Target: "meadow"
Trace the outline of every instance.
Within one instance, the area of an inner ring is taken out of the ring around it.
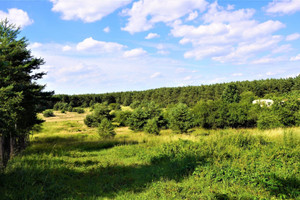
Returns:
[[[126,127],[115,128],[116,136],[112,139],[101,139],[98,135],[96,129],[87,127],[83,122],[86,114],[62,113],[55,111],[55,116],[47,119],[30,137],[31,144],[21,153],[10,160],[6,169],[0,173],[0,199],[300,199],[300,128],[279,128],[270,130],[246,129],[239,129],[209,130],[197,128],[193,128],[186,134],[176,134],[169,130],[162,130],[160,135],[153,135],[142,132],[134,132]]]

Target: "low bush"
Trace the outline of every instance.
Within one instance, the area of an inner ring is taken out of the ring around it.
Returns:
[[[103,118],[101,122],[98,127],[98,133],[101,138],[113,138],[116,134],[114,130],[114,127],[110,121],[106,118]]]
[[[46,109],[43,113],[43,116],[46,117],[53,117],[54,115],[53,111],[49,109],[47,111]]]

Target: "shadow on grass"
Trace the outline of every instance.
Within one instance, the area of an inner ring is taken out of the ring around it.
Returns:
[[[138,142],[133,140],[121,140],[113,139],[94,141],[85,141],[83,138],[79,137],[60,137],[56,136],[54,137],[50,137],[38,139],[34,141],[31,143],[31,147],[27,148],[28,149],[21,154],[26,155],[37,154],[41,153],[46,154],[54,153],[60,155],[69,151],[76,150],[82,152],[87,152],[98,151],[115,147],[115,146],[128,145],[138,144]]]
[[[127,191],[136,193],[141,192],[151,183],[162,179],[180,181],[185,177],[191,174],[199,163],[196,158],[187,156],[183,158],[175,160],[156,159],[154,163],[147,165],[120,166],[118,165],[102,167],[96,167],[83,172],[73,169],[68,169],[66,165],[60,165],[64,167],[43,168],[38,166],[39,160],[33,161],[33,166],[28,168],[24,167],[17,168],[4,174],[0,175],[0,188],[2,192],[0,199],[82,199],[92,199],[98,197],[114,198],[118,193],[129,192]],[[88,165],[92,163],[84,163]]]
[[[271,195],[273,195],[280,198],[281,199],[291,198],[295,198],[300,196],[300,181],[298,178],[294,177],[283,178],[279,177],[274,174],[271,175],[266,177],[262,183],[266,189],[266,190],[270,191]]]

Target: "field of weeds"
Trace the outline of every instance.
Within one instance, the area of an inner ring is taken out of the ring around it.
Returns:
[[[170,130],[163,130],[159,136],[152,135],[141,132],[134,132],[125,127],[115,129],[117,136],[113,139],[100,139],[95,128],[87,128],[83,122],[85,114],[69,113],[65,114],[56,112],[56,118],[47,118],[38,131],[31,135],[31,145],[23,152],[10,160],[5,171],[0,173],[0,199],[300,199],[300,128],[277,129],[262,131],[255,129],[234,129],[216,130],[194,129],[187,134],[175,134]]]

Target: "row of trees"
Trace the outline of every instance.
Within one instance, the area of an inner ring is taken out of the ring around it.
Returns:
[[[296,91],[294,95],[289,94],[289,98],[274,98],[274,104],[270,106],[258,104],[253,104],[252,101],[257,98],[253,92],[247,91],[240,94],[235,83],[226,85],[220,99],[216,100],[199,101],[196,105],[189,107],[185,104],[181,103],[175,104],[171,104],[164,108],[154,102],[142,103],[134,103],[131,105],[132,111],[123,111],[119,109],[114,109],[116,104],[97,104],[93,106],[94,110],[92,114],[88,115],[84,121],[87,126],[92,127],[98,127],[105,120],[105,124],[114,122],[120,126],[126,126],[135,131],[145,131],[152,134],[159,134],[160,130],[168,128],[180,133],[186,133],[189,129],[194,127],[213,128],[248,128],[257,127],[261,129],[266,129],[279,127],[300,126],[300,100]]]
[[[198,101],[216,100],[221,99],[224,89],[229,85],[235,84],[239,95],[243,93],[243,92],[250,91],[258,98],[262,98],[266,96],[278,96],[295,91],[300,91],[300,76],[293,78],[260,80],[225,83],[209,85],[193,86],[169,88],[162,88],[143,91],[123,92],[100,94],[70,95],[56,95],[50,107],[54,105],[57,102],[62,102],[67,103],[75,107],[81,106],[86,107],[92,106],[93,104],[107,102],[108,104],[113,103],[117,103],[123,105],[128,106],[135,102],[142,103],[147,103],[152,101],[163,107],[172,104],[183,103],[193,107]]]
[[[44,86],[38,85],[35,81],[43,77],[44,73],[34,73],[34,71],[39,69],[44,62],[42,58],[34,58],[31,54],[30,50],[27,49],[28,44],[26,38],[18,38],[20,30],[6,20],[1,22],[0,23],[0,168],[5,166],[10,157],[20,150],[24,149],[28,141],[28,135],[35,125],[41,122],[37,117],[36,113],[39,111],[43,104],[49,103],[52,92],[43,92]]]

